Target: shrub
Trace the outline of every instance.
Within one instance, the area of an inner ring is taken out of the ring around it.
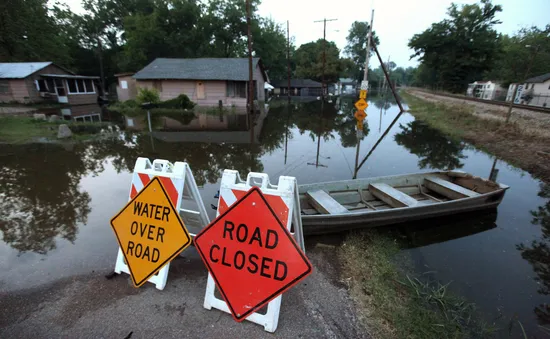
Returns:
[[[181,109],[191,109],[196,105],[189,98],[186,94],[181,94],[177,97],[166,101],[161,102],[159,105],[160,108]]]
[[[149,103],[156,104],[160,102],[160,97],[159,93],[156,89],[140,88],[136,99],[138,104],[140,105],[144,103]]]

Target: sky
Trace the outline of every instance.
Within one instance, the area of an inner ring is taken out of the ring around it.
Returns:
[[[458,4],[471,4],[479,1],[449,0],[344,0],[323,1],[319,0],[262,0],[259,10],[259,14],[264,17],[270,17],[286,27],[286,21],[289,21],[291,37],[294,37],[296,46],[322,38],[323,32],[323,23],[314,21],[326,19],[338,19],[327,22],[326,37],[328,41],[334,41],[341,50],[345,48],[348,31],[353,21],[370,21],[371,9],[375,9],[373,27],[380,39],[379,52],[384,60],[389,58],[399,66],[405,67],[415,66],[419,63],[414,59],[410,60],[411,51],[407,46],[409,40],[414,34],[419,33],[430,27],[433,22],[437,22],[445,18],[447,9],[453,1]],[[550,0],[493,0],[493,4],[500,4],[504,10],[496,15],[502,23],[495,27],[501,33],[512,34],[521,28],[535,25],[541,28],[550,23]],[[71,9],[76,12],[83,11],[79,0],[65,0]],[[378,62],[371,58],[374,67],[378,67]]]

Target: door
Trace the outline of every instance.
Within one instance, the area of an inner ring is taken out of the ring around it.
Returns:
[[[68,103],[68,98],[66,92],[66,90],[61,79],[55,79],[55,85],[56,93],[58,97],[58,102],[61,103]]]
[[[204,83],[202,82],[198,82],[197,81],[196,86],[197,99],[205,99],[205,94]]]

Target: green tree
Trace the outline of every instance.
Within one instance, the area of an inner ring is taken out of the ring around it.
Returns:
[[[295,55],[296,69],[296,78],[306,78],[321,81],[323,77],[323,56],[324,46],[323,39],[319,39],[319,40],[301,45],[296,51]],[[339,57],[339,50],[334,42],[330,41],[326,41],[326,56],[324,77],[326,83],[336,83],[342,70],[342,64]]]
[[[255,23],[252,30],[253,38],[253,48],[255,55],[261,57],[265,68],[268,73],[271,80],[274,79],[279,80],[287,78],[287,42],[286,33],[280,25],[271,19],[259,18]],[[291,42],[290,47],[291,56],[295,53],[295,47]]]
[[[29,61],[53,61],[60,64],[65,64],[70,62],[69,52],[65,43],[58,34],[56,23],[51,11],[48,9],[47,0],[5,0],[0,2],[0,60],[5,62],[10,61],[14,62]]]
[[[531,77],[550,72],[550,24],[543,29],[536,27],[524,28],[512,36],[504,35],[500,41],[500,46],[501,50],[491,71],[488,72],[485,77],[494,80],[501,80],[505,86],[513,82],[519,82]]]
[[[366,22],[355,21],[353,22],[346,38],[347,44],[344,50],[346,54],[354,63],[358,71],[353,73],[353,78],[357,80],[361,79],[364,72],[364,68],[366,59],[366,54],[368,34],[370,25]],[[373,39],[377,46],[381,43],[375,31],[373,32]],[[370,51],[374,51],[372,47]],[[369,55],[372,56],[373,52]]]
[[[409,41],[409,47],[413,49],[414,53],[411,58],[418,57],[421,62],[435,77],[431,77],[428,85],[441,87],[449,91],[458,92],[464,91],[469,83],[482,77],[483,73],[491,68],[499,48],[499,34],[493,29],[494,25],[500,23],[494,16],[501,11],[501,6],[491,4],[490,0],[483,0],[478,4],[464,5],[460,7],[453,3],[449,8],[447,13],[449,18],[433,24],[430,28],[419,34],[415,34]]]

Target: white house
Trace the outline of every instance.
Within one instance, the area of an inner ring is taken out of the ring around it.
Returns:
[[[356,81],[352,79],[348,78],[339,78],[338,82],[336,85],[335,93],[336,95],[349,94],[356,94]]]
[[[526,104],[534,106],[543,107],[550,107],[550,73],[546,73],[526,80],[525,83],[525,87],[523,92],[522,99]]]
[[[495,81],[476,81],[468,85],[467,96],[488,100],[494,100],[498,99],[503,95],[505,90],[501,87],[500,83]]]

